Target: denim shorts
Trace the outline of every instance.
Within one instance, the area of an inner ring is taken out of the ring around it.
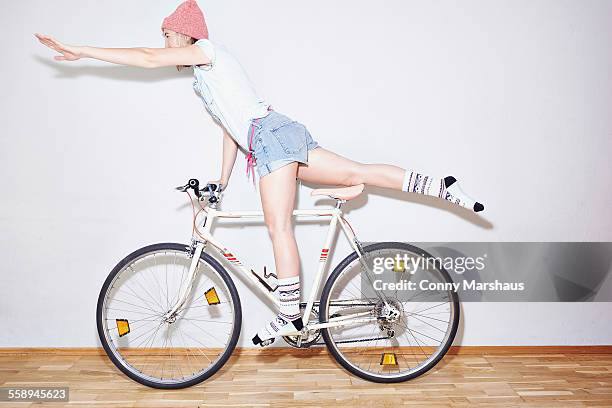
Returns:
[[[252,150],[258,173],[260,178],[281,167],[295,161],[301,163],[308,164],[308,151],[320,146],[318,145],[304,125],[272,109],[265,117],[252,120],[247,137],[247,144]],[[252,133],[251,145],[248,143]]]

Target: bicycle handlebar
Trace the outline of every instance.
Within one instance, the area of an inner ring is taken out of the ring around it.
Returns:
[[[190,179],[186,185],[182,186],[175,187],[175,189],[182,192],[186,192],[190,189],[192,189],[197,197],[201,200],[207,196],[209,196],[208,201],[211,204],[215,204],[220,200],[220,195],[223,191],[223,184],[219,183],[207,183],[205,187],[201,189],[199,188],[200,184],[198,179]]]

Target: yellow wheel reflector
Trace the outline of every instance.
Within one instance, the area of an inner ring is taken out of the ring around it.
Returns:
[[[116,319],[116,323],[119,335],[121,337],[129,333],[130,331],[128,320],[124,319]]]
[[[396,260],[394,263],[393,271],[396,272],[405,272],[406,268],[404,260]]]
[[[209,305],[213,305],[221,303],[220,302],[220,301],[216,291],[214,287],[211,288],[205,292],[205,296],[207,301]]]
[[[381,359],[380,365],[397,365],[397,359],[395,353],[383,353]]]

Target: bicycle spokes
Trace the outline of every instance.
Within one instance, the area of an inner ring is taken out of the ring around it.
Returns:
[[[212,268],[203,262],[198,263],[193,283],[186,281],[191,260],[186,251],[174,250],[163,250],[145,254],[127,264],[116,275],[106,294],[102,313],[105,335],[112,352],[124,366],[138,376],[157,383],[167,383],[184,382],[201,375],[208,370],[226,348],[232,336],[234,306],[226,284]],[[192,285],[185,302],[173,315],[169,313],[183,292],[188,289]]]
[[[363,272],[362,259],[355,259],[345,267],[332,283],[325,309],[330,323],[343,318],[342,323],[328,328],[328,340],[342,359],[355,370],[367,376],[386,378],[404,377],[416,372],[445,352],[444,347],[449,345],[448,339],[454,337],[456,305],[456,297],[448,292],[405,291],[398,289],[401,285],[387,285],[393,289],[384,289],[380,286],[385,280],[384,275],[376,275],[377,283]],[[395,262],[389,269],[391,280],[413,280],[446,281],[448,276],[438,270],[431,268],[413,271],[407,276],[406,265]],[[375,250],[366,248],[367,259],[394,258],[401,250],[409,257],[419,257],[423,255],[400,248],[380,248]]]

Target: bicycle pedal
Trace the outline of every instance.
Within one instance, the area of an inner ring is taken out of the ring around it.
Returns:
[[[275,340],[273,337],[272,339],[268,339],[260,343],[261,348],[262,347],[265,347],[271,345]]]
[[[252,339],[252,341],[254,345],[258,345],[262,347],[265,347],[271,344],[275,341],[275,338],[270,338],[265,340],[261,340],[259,337],[259,335],[255,335]]]

